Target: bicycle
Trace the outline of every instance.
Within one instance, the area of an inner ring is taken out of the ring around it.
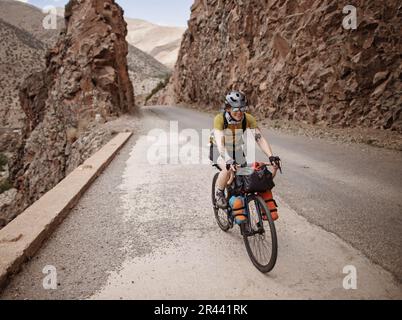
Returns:
[[[260,272],[265,273],[272,271],[275,266],[277,260],[278,246],[277,235],[274,221],[271,216],[271,213],[263,198],[256,193],[242,193],[246,215],[248,216],[248,220],[240,225],[240,229],[246,248],[249,257],[254,265]],[[220,209],[216,204],[216,184],[219,174],[218,172],[213,178],[212,189],[212,202],[217,223],[222,231],[227,232],[235,227],[234,218],[230,206],[226,209]],[[233,192],[233,188],[238,172],[236,172],[230,184],[225,191],[228,204]],[[212,165],[215,167],[221,171],[218,165]],[[264,165],[270,165],[266,163]]]

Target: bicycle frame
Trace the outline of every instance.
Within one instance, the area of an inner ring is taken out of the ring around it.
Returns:
[[[242,197],[244,197],[244,206],[248,219],[243,225],[239,225],[241,232],[243,236],[245,231],[243,226],[246,224],[249,224],[251,228],[251,216],[249,204],[251,201],[250,197],[254,197],[257,195],[253,194],[242,194]],[[258,226],[258,230],[245,234],[247,236],[252,236],[256,234],[262,234],[266,232],[262,226],[263,224],[261,209],[259,203],[257,203],[258,216],[259,220],[257,226]],[[230,226],[231,230],[233,228],[235,224],[234,222],[234,218],[232,214],[233,209],[229,206],[227,210],[228,220],[230,222]],[[230,197],[233,195],[229,194],[228,196],[230,200]]]
[[[244,199],[244,205],[246,213],[248,220],[242,225],[238,225],[241,229],[241,234],[244,235],[244,225],[249,224],[251,231],[251,222],[250,220],[251,216],[249,206],[250,198],[258,195],[254,194],[250,194],[242,193],[241,195]],[[259,221],[257,222],[258,230],[254,231],[249,234],[246,234],[246,236],[252,236],[256,234],[264,234],[265,232],[263,225],[262,215],[262,211],[258,202],[256,204],[257,206]],[[234,221],[233,212],[232,208],[229,206],[226,211],[228,218],[230,230],[231,228],[232,230],[235,224]],[[235,182],[237,176],[237,172],[232,172],[230,179],[228,182],[228,186],[232,187]],[[213,166],[217,168],[220,172],[221,170],[218,165],[214,164]],[[227,201],[234,195],[229,193]],[[251,165],[247,164],[247,166],[243,166],[243,168],[249,167]],[[269,166],[268,162],[263,164]]]

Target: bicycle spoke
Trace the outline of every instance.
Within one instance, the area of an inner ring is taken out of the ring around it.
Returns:
[[[263,251],[261,247],[261,242],[259,240],[259,236],[257,235],[256,234],[255,238],[258,245],[257,244],[258,248],[258,261],[261,263],[263,263],[263,258],[262,260],[263,256],[262,251]]]
[[[247,250],[249,250],[249,254],[252,259],[256,264],[262,268],[266,267],[271,270],[269,265],[271,264],[272,256],[274,254],[273,243],[272,235],[270,231],[272,226],[267,222],[263,221],[261,216],[265,211],[264,207],[265,203],[260,204],[259,200],[256,198],[249,202],[249,218],[250,232],[245,238]],[[276,255],[273,261],[277,260],[276,259]]]
[[[265,239],[262,239],[261,244],[263,249],[264,255],[265,258],[266,256],[266,263],[270,263],[269,262],[271,255],[271,250],[269,246],[267,246],[267,241],[266,243]]]
[[[267,248],[265,244],[265,242],[263,238],[263,236],[260,236],[262,251],[263,252],[264,264],[269,263],[270,254],[269,256],[268,254],[269,250],[266,250]]]
[[[259,256],[258,254],[259,260],[260,261],[262,262],[261,259],[262,261],[261,256],[262,258],[261,247],[261,243],[262,242],[258,241],[258,236],[255,237],[258,244],[258,250]]]

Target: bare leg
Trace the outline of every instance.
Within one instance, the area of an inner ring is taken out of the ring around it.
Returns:
[[[217,185],[218,189],[223,190],[226,188],[227,184],[230,179],[231,175],[231,172],[226,169],[226,163],[223,161],[221,160],[217,162],[222,171],[220,173],[217,181]]]

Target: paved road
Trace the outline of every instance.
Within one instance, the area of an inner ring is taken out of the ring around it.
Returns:
[[[159,154],[151,153],[153,144],[148,136],[163,137],[160,132],[148,132],[153,128],[169,129],[169,120],[179,120],[179,129],[194,128],[199,130],[210,126],[211,116],[202,113],[176,108],[154,108],[145,110],[142,120],[143,128],[124,148],[116,159],[99,178],[39,253],[10,284],[2,295],[2,299],[111,299],[219,298],[261,299],[292,298],[357,299],[361,298],[402,299],[402,286],[387,270],[367,259],[367,252],[395,274],[400,274],[401,233],[400,202],[396,194],[401,188],[397,165],[401,155],[383,152],[381,158],[397,170],[392,174],[372,162],[379,159],[378,150],[346,147],[269,132],[274,148],[285,160],[285,175],[278,177],[276,193],[280,203],[280,219],[277,224],[280,248],[277,266],[270,275],[262,275],[250,263],[238,231],[225,234],[216,226],[210,205],[210,184],[214,171],[209,165],[173,164],[175,160],[169,152],[185,145],[190,153],[201,150],[199,144],[189,143],[184,139],[159,141]],[[56,266],[59,285],[57,290],[49,291],[42,288],[42,269],[47,265]],[[341,272],[345,265],[355,265],[358,273],[358,290],[345,290],[342,285],[345,275]],[[379,207],[386,202],[388,210],[377,211],[370,208],[374,205]],[[368,199],[375,189],[378,201]],[[344,206],[340,209],[339,200],[343,197]],[[369,244],[380,238],[382,243]]]
[[[285,173],[280,179],[277,191],[284,201],[310,222],[338,235],[374,261],[393,273],[402,282],[402,153],[363,145],[345,145],[340,143],[283,134],[272,130],[265,130],[264,135],[269,138],[275,153],[280,155],[284,161]],[[211,127],[211,116],[181,108],[173,108],[156,107],[151,109],[162,118],[179,122],[180,129],[193,128],[199,129]],[[260,159],[264,159],[259,152]]]

